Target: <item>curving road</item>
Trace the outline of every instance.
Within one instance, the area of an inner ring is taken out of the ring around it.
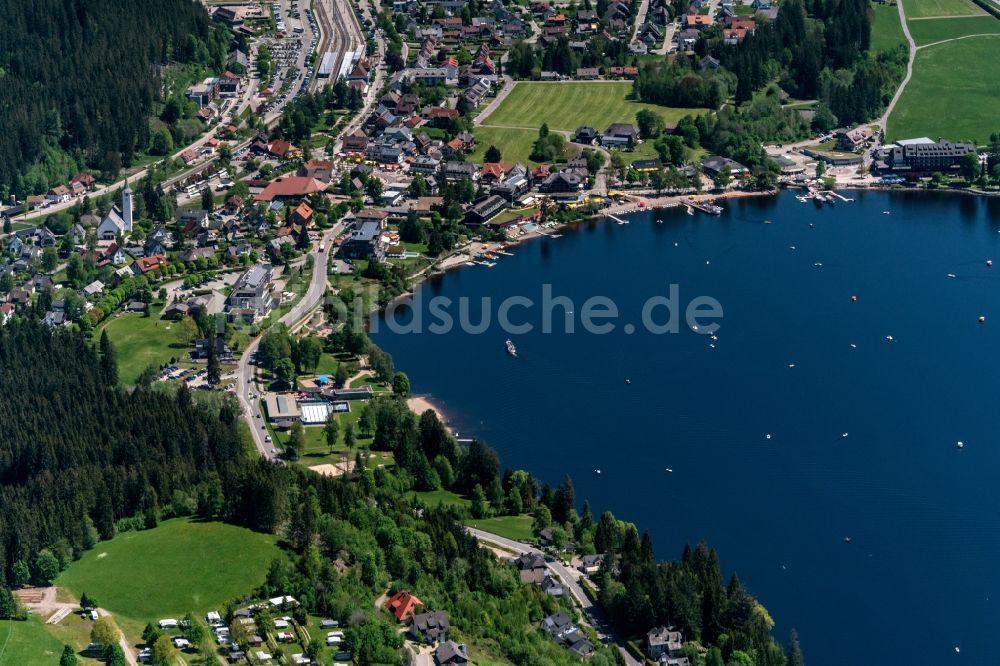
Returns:
[[[916,45],[909,30],[904,8],[902,1],[898,1],[897,4],[899,16],[903,32],[908,44],[909,53],[905,77],[896,91],[885,112],[878,122],[884,133],[887,128],[887,121],[912,76],[913,66],[917,49]]]
[[[615,643],[624,657],[627,666],[642,666],[625,647],[624,640],[612,632],[611,628],[606,625],[599,610],[586,594],[580,582],[582,574],[576,570],[568,567],[558,561],[547,561],[547,566],[552,573],[567,589],[582,612],[585,622],[595,629],[600,640],[606,638]],[[466,531],[483,542],[497,545],[518,555],[528,553],[545,557],[542,551],[530,545],[467,526]]]
[[[257,450],[266,459],[273,460],[278,457],[274,450],[273,445],[265,441],[265,417],[261,410],[259,401],[260,391],[255,385],[254,374],[255,367],[249,363],[251,357],[255,352],[260,341],[259,335],[245,347],[237,364],[236,379],[236,394],[249,427]],[[295,306],[278,320],[291,328],[307,318],[319,305],[326,291],[330,251],[333,239],[340,233],[344,225],[339,222],[330,229],[324,232],[321,240],[308,255],[314,259],[311,280],[306,292]],[[326,251],[320,252],[319,245],[325,246]]]

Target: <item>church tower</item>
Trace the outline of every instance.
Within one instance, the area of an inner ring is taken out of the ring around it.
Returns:
[[[124,188],[122,192],[121,211],[121,216],[124,223],[124,227],[123,232],[127,234],[132,231],[133,221],[133,210],[132,193],[126,177]]]

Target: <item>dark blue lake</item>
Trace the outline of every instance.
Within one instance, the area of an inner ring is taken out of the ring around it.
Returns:
[[[821,210],[790,195],[728,202],[721,218],[670,211],[634,215],[626,226],[600,221],[518,247],[493,268],[474,266],[455,271],[419,288],[420,297],[493,297],[494,322],[484,334],[395,334],[382,327],[373,337],[409,375],[415,393],[431,395],[461,435],[483,438],[498,450],[505,466],[526,468],[554,486],[567,472],[574,480],[578,498],[651,530],[660,557],[676,558],[684,544],[705,539],[772,613],[781,641],[796,627],[810,665],[992,663],[1000,617],[1000,426],[997,407],[1000,348],[1000,202],[958,196],[869,193]],[[623,333],[624,323],[638,323],[646,299],[667,293],[677,283],[682,307],[697,296],[713,296],[725,310],[715,342],[682,324],[680,334]],[[509,336],[494,321],[500,299],[522,295],[540,303],[543,284],[572,300],[577,333],[541,333],[541,308],[514,308],[510,319],[535,322],[536,332]],[[582,303],[595,294],[610,297],[621,312],[615,332],[603,335],[580,332]],[[510,336],[520,355],[512,359],[503,348]]]

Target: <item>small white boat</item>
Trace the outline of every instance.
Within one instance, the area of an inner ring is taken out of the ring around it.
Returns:
[[[964,447],[964,442],[962,441],[958,441],[956,445],[958,447],[956,448],[963,449]]]
[[[673,473],[673,469],[671,468],[665,468],[665,472],[669,473]]]
[[[507,353],[513,357],[517,357],[517,350],[513,342],[508,338],[505,343]]]
[[[768,432],[765,436],[767,440],[770,440],[772,437],[773,436],[769,433]]]
[[[956,275],[952,273],[948,273],[947,276],[949,278],[953,279],[957,277]]]
[[[849,435],[848,431],[841,434],[842,438],[847,438]]]

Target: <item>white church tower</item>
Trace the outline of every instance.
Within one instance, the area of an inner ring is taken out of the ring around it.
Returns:
[[[124,223],[123,233],[127,234],[132,231],[133,221],[133,210],[132,193],[126,177],[124,188],[122,192],[121,211],[121,216]]]

